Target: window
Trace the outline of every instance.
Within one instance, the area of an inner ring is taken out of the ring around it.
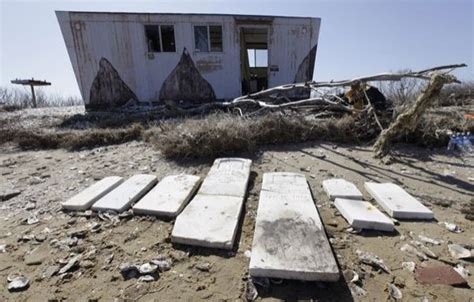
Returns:
[[[147,43],[147,47],[149,52],[175,52],[176,50],[175,44],[174,27],[171,25],[145,25],[145,34]]]
[[[218,25],[203,26],[194,26],[195,50],[201,52],[223,52],[222,33],[222,26]]]
[[[268,67],[268,50],[266,49],[247,49],[249,62],[249,66],[253,68],[254,67]]]

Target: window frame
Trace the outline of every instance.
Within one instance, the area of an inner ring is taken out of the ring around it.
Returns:
[[[171,23],[144,23],[143,26],[143,30],[145,38],[145,42],[147,53],[151,54],[164,53],[177,53],[176,40],[175,24]],[[157,26],[158,28],[159,40],[159,45],[160,51],[150,51],[148,43],[148,39],[146,33],[146,26]],[[171,26],[173,29],[174,51],[163,51],[163,43],[161,27],[163,26]]]
[[[193,25],[192,23],[193,43],[193,48],[194,52],[199,53],[213,53],[217,54],[220,53],[224,53],[224,38],[223,40],[224,32],[224,28],[222,24],[216,23],[194,23]],[[196,42],[195,27],[199,27],[200,26],[205,26],[207,30],[207,37],[208,51],[202,51],[197,49],[196,46]],[[221,28],[221,39],[222,49],[219,51],[212,51],[211,48],[211,44],[210,27],[212,26],[220,26]]]

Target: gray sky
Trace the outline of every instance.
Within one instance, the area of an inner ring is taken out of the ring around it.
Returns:
[[[474,5],[472,0],[346,0],[306,1],[292,0],[262,1],[232,0],[158,1],[144,0],[128,1],[114,0],[92,1],[86,0],[78,1],[0,0],[0,86],[8,86],[11,79],[30,77],[51,81],[53,86],[45,88],[46,92],[68,96],[79,96],[79,91],[54,12],[56,10],[111,11],[156,12],[252,14],[302,16],[318,17],[322,18],[315,72],[315,80],[342,79],[400,69],[421,69],[438,65],[457,63],[467,63],[469,67],[454,73],[462,80],[474,80]]]

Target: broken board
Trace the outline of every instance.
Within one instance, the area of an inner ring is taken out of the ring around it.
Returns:
[[[378,183],[366,182],[365,187],[367,191],[380,205],[390,216],[399,219],[427,219],[429,220],[434,218],[433,212],[400,187],[392,183]]]
[[[106,177],[90,186],[61,204],[62,208],[68,210],[84,211],[90,208],[92,204],[115,188],[121,183],[123,182],[123,178],[116,176],[109,176],[111,177]]]
[[[251,276],[316,281],[337,281],[339,277],[339,271],[323,226],[304,175],[296,173],[264,173],[258,208],[249,269]]]
[[[153,175],[139,174],[131,177],[124,182],[112,191],[97,201],[92,207],[93,210],[98,211],[110,211],[121,212],[128,209],[131,205],[139,199],[157,183],[157,177]]]
[[[348,222],[352,227],[362,229],[370,229],[383,231],[387,231],[391,232],[394,228],[394,224],[392,220],[386,216],[380,211],[370,203],[365,201],[352,199],[336,198],[334,204],[338,210]]]
[[[133,206],[133,212],[139,214],[160,216],[172,218],[176,217],[182,210],[195,192],[199,184],[200,178],[199,176],[180,174],[182,175],[174,175],[165,177],[151,190]]]
[[[334,179],[327,179],[322,182],[322,186],[324,190],[327,194],[330,199],[333,200],[336,198],[341,198],[354,199],[363,200],[363,195],[357,188],[354,184],[344,179],[332,178]]]
[[[236,235],[239,220],[243,205],[250,173],[251,160],[239,158],[223,158],[216,159],[208,174],[204,180],[197,194],[191,201],[177,218],[172,233],[172,242],[207,247],[227,249],[232,249]]]

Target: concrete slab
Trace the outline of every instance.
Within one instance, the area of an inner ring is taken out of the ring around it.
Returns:
[[[239,220],[246,192],[250,171],[251,160],[239,158],[221,158],[215,160],[213,165],[203,182],[197,194],[177,218],[172,233],[172,242],[200,246],[227,249],[232,249],[236,234]]]
[[[139,214],[152,215],[173,218],[179,214],[194,194],[199,184],[200,180],[199,176],[180,174],[182,175],[172,175],[164,178],[152,189],[133,206],[133,212]]]
[[[232,249],[237,230],[238,222],[242,208],[243,202],[243,197],[215,195],[201,195],[199,192],[177,218],[172,233],[172,242],[183,244],[225,249]]]
[[[90,186],[61,204],[63,209],[80,211],[84,211],[90,208],[94,202],[95,202],[114,189],[123,182],[123,178],[116,176],[109,176],[111,177],[106,177]]]
[[[336,207],[339,211],[352,227],[356,228],[365,229],[370,229],[384,231],[393,231],[394,227],[393,221],[385,215],[370,203],[365,201],[359,200],[350,199],[336,198],[334,203]]]
[[[296,173],[264,173],[258,208],[249,269],[251,276],[290,279],[320,281],[336,281],[340,278],[338,268],[323,226],[304,175]]]
[[[200,194],[245,197],[248,182],[250,173],[251,160],[240,158],[220,158],[215,160],[211,168],[203,182],[199,191]]]
[[[110,211],[121,212],[129,208],[132,204],[138,200],[155,185],[157,181],[157,177],[153,175],[143,174],[139,174],[131,177],[124,182],[115,189],[100,199],[92,206],[92,210],[99,211]]]
[[[334,179],[328,179],[323,181],[322,184],[323,189],[331,200],[335,200],[335,198],[340,198],[353,199],[362,200],[363,196],[362,194],[353,183],[352,183],[343,179],[332,178]]]
[[[434,217],[433,212],[422,204],[415,198],[400,187],[392,183],[378,183],[366,182],[365,187],[367,191],[381,206],[391,217],[402,219],[433,219]]]

